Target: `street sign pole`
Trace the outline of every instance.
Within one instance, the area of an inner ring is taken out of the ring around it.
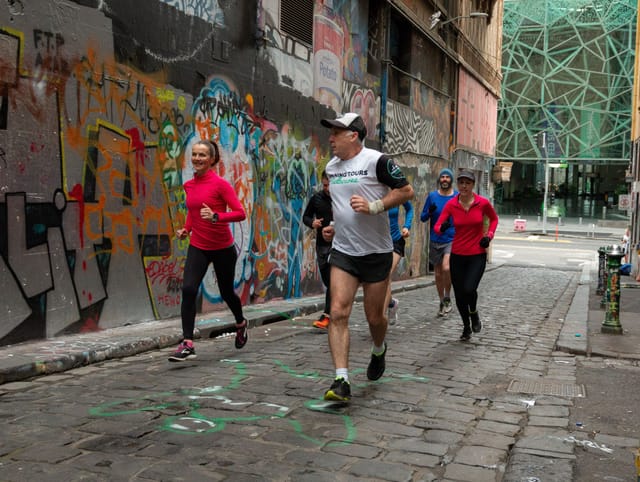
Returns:
[[[546,230],[547,214],[548,189],[549,187],[549,167],[548,156],[546,146],[546,134],[543,130],[541,138],[541,149],[544,153],[545,165],[545,181],[543,199],[543,215],[542,234],[547,234]]]
[[[542,234],[547,234],[546,228],[547,218],[547,204],[548,198],[549,176],[549,167],[548,158],[545,158],[545,185],[543,203],[543,215]]]

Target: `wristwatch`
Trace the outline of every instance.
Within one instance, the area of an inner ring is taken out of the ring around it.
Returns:
[[[211,222],[213,223],[217,223],[219,217],[217,212],[212,214]]]

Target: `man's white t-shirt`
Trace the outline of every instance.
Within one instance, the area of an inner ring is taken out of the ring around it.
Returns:
[[[333,241],[333,249],[352,256],[363,256],[376,253],[388,253],[393,251],[393,245],[390,233],[389,218],[386,211],[375,215],[354,212],[349,202],[353,195],[361,196],[370,202],[384,197],[391,189],[403,187],[408,183],[398,166],[389,158],[376,150],[364,147],[354,158],[343,160],[334,156],[325,167],[330,181],[330,190],[332,201],[333,217],[335,224],[335,235]]]

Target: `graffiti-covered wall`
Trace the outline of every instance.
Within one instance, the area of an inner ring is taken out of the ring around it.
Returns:
[[[248,218],[232,226],[239,256],[235,277],[236,288],[244,304],[321,293],[323,289],[315,262],[314,239],[301,220],[306,202],[320,185],[319,174],[330,155],[320,118],[335,116],[335,110],[359,112],[369,125],[369,141],[376,142],[380,100],[376,80],[366,75],[367,11],[354,2],[335,2],[331,13],[317,6],[314,25],[345,46],[347,56],[328,44],[296,45],[278,30],[276,1],[240,1],[126,0],[99,1],[15,0],[0,5],[0,344],[178,316],[181,298],[182,271],[188,243],[173,235],[185,220],[183,182],[192,176],[190,157],[192,143],[204,137],[217,140],[223,152],[217,171],[234,185]],[[395,112],[392,122],[421,126],[426,137],[394,142],[433,146],[442,143],[428,121]],[[416,218],[428,188],[430,168],[407,164],[407,174],[417,185]],[[407,260],[397,276],[415,276],[424,270],[423,250],[409,247]],[[211,272],[202,285],[203,311],[223,307]],[[414,221],[415,230],[424,228]]]

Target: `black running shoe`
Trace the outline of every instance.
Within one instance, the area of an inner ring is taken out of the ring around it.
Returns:
[[[330,389],[325,392],[324,396],[324,400],[331,401],[348,402],[351,397],[350,383],[344,380],[345,379],[341,377],[335,379],[330,388]]]
[[[469,328],[465,327],[461,336],[460,337],[460,341],[464,341],[465,342],[470,340],[471,338],[471,331]]]
[[[237,323],[236,325],[235,348],[240,349],[244,347],[247,342],[248,338],[248,321],[244,320],[242,324],[238,325]]]
[[[471,325],[471,326],[473,333],[478,333],[480,332],[482,328],[482,324],[479,318],[479,315],[477,311],[473,313],[470,313]]]
[[[378,380],[383,374],[386,368],[385,357],[387,349],[387,345],[385,341],[384,346],[384,350],[382,354],[376,355],[372,353],[370,362],[367,369],[367,378],[370,380]]]
[[[187,361],[185,360],[196,358],[196,354],[195,349],[193,345],[189,345],[184,342],[182,342],[177,348],[175,352],[167,359],[172,362],[176,362]]]

